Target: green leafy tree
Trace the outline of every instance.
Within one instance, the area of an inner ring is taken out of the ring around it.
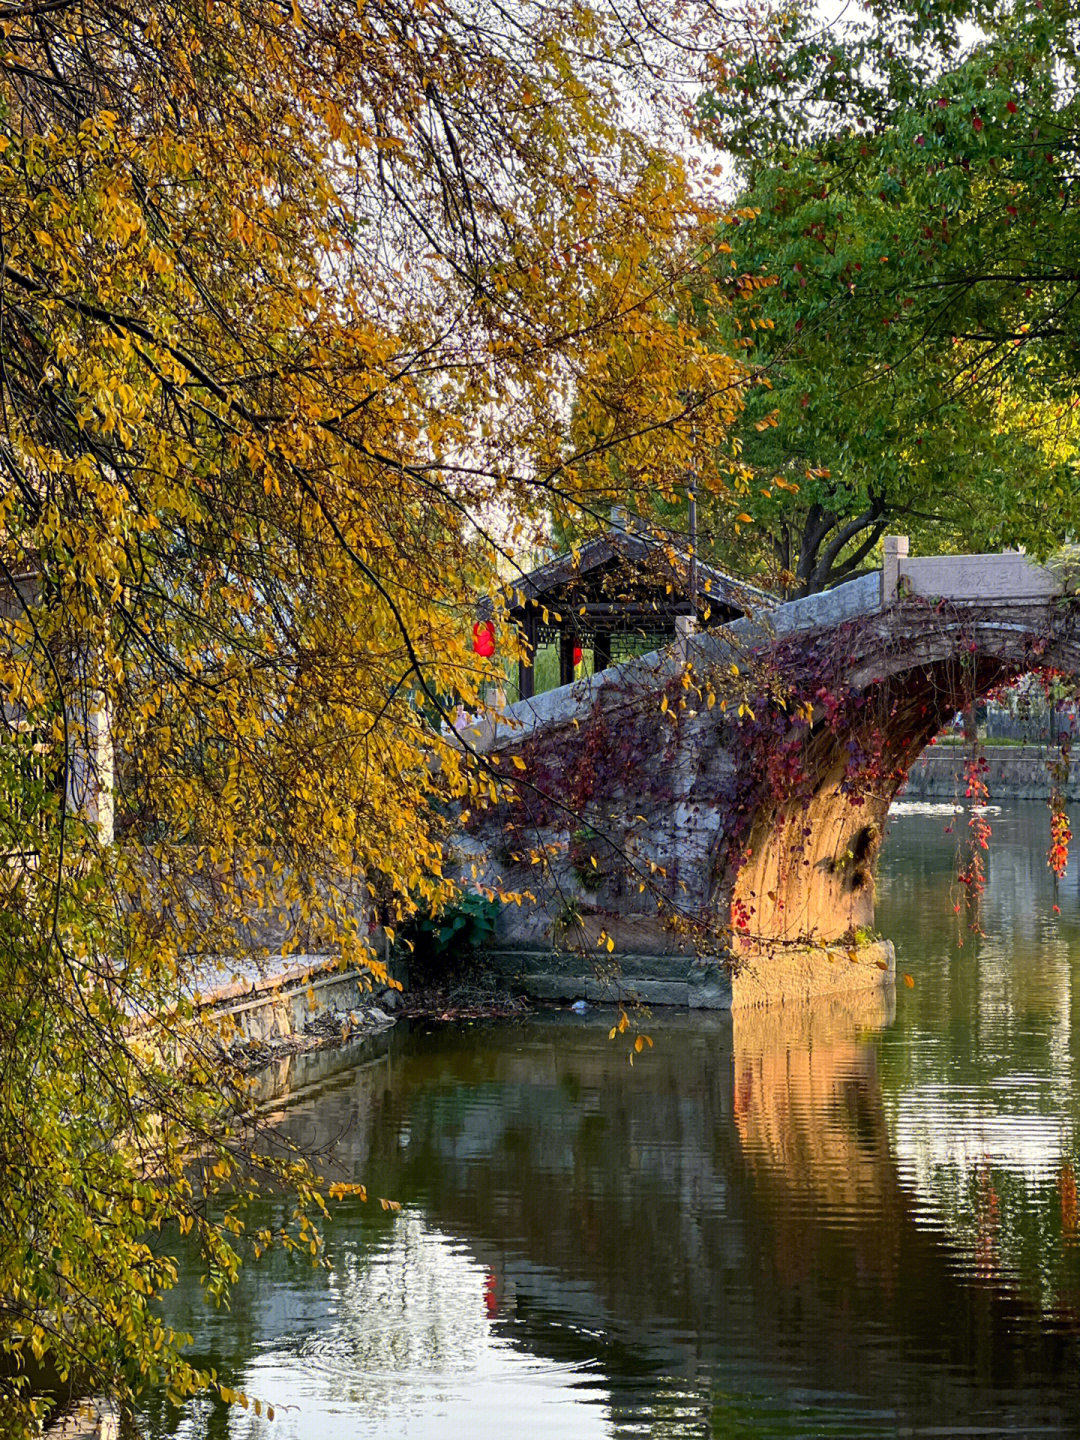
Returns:
[[[739,424],[750,489],[746,505],[761,531],[759,551],[803,593],[832,583],[866,564],[885,529],[903,528],[924,548],[1023,546],[1042,554],[1076,528],[1080,309],[1080,234],[1076,182],[1080,130],[1075,21],[1062,6],[1039,3],[979,7],[881,5],[860,21],[824,26],[810,5],[788,7],[750,50],[731,49],[717,63],[725,78],[704,102],[716,139],[737,154],[746,187],[740,201],[758,213],[729,232],[732,274],[776,277],[724,319],[752,342],[761,380]]]

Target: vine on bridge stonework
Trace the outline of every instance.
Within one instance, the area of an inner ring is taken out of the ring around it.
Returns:
[[[558,728],[550,727],[506,747],[511,762],[491,806],[473,814],[473,827],[498,834],[501,859],[511,868],[542,863],[552,876],[576,877],[575,894],[585,890],[598,910],[637,895],[638,914],[652,914],[706,946],[722,934],[761,937],[759,906],[783,904],[776,894],[741,895],[736,881],[756,847],[769,843],[777,849],[777,890],[789,881],[793,867],[807,867],[815,812],[829,796],[868,816],[824,866],[846,894],[870,887],[885,812],[918,754],[953,716],[1025,671],[1044,672],[1044,685],[1061,679],[1045,659],[1052,636],[1031,632],[1008,658],[983,652],[973,611],[909,600],[887,612],[798,635],[697,668],[689,665],[662,682],[640,680],[640,669],[613,676],[588,714]],[[989,834],[986,758],[970,733],[963,780],[970,810],[966,850],[958,855],[957,881],[966,897],[969,927],[977,932]],[[707,895],[691,893],[699,881],[674,844],[658,845],[664,818],[678,809],[689,820],[710,814],[721,817],[710,845],[695,863],[704,867]],[[1052,796],[1050,863],[1057,876],[1063,872],[1071,839],[1060,780]]]
[[[989,847],[992,829],[987,813],[990,796],[987,784],[988,761],[979,744],[972,725],[970,751],[964,766],[965,798],[969,803],[966,856],[958,855],[956,882],[964,888],[969,930],[981,936],[981,898],[985,890],[986,876],[984,856]],[[955,913],[959,916],[965,905],[959,895],[954,902]],[[958,933],[959,943],[963,943],[963,930]]]

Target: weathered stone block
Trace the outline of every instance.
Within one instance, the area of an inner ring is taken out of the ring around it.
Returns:
[[[891,941],[883,940],[856,947],[852,952],[856,959],[850,959],[849,947],[819,945],[793,948],[785,953],[770,952],[743,956],[732,982],[732,1009],[759,1005],[804,1004],[826,996],[876,990],[895,983],[895,952]]]
[[[689,1005],[689,984],[685,981],[652,981],[639,979],[625,985],[618,998],[628,1003],[639,1002],[647,1005],[685,1007]]]
[[[714,982],[688,986],[687,1003],[690,1009],[702,1009],[728,1011],[732,1009],[732,988],[730,976],[725,980],[718,979]]]

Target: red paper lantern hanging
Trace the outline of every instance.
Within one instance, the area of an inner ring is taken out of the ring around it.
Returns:
[[[581,646],[575,646],[573,650],[573,664],[575,668],[577,666],[582,662],[583,654]]]
[[[473,652],[482,658],[490,658],[495,652],[495,634],[493,621],[475,622],[473,628]]]

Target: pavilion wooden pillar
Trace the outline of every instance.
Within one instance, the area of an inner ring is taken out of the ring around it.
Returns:
[[[559,662],[560,686],[572,684],[574,679],[574,667],[573,654],[575,638],[569,627],[564,624],[560,627],[559,638]]]
[[[593,650],[593,669],[595,674],[611,666],[612,662],[611,645],[612,638],[610,630],[596,628],[594,633]]]
[[[524,699],[532,698],[535,692],[535,669],[537,616],[535,608],[530,605],[526,610],[523,622],[524,637],[527,648],[527,656],[519,662],[519,698]]]

